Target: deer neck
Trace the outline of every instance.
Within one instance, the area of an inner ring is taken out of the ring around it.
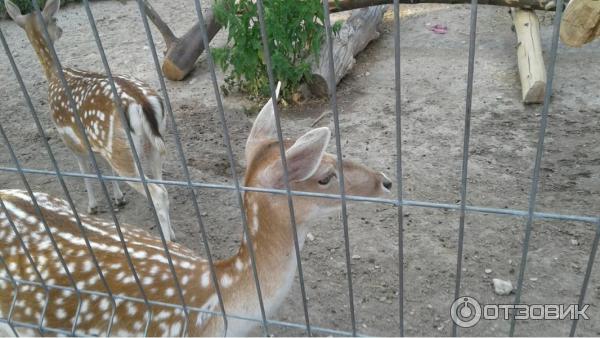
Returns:
[[[56,69],[53,64],[48,43],[44,37],[42,32],[35,28],[31,28],[26,30],[28,38],[32,46],[36,53],[44,71],[46,77],[48,81],[52,81],[58,79]]]
[[[248,227],[254,248],[257,261],[264,267],[259,269],[259,273],[268,274],[270,279],[274,273],[282,270],[274,268],[281,268],[285,265],[292,263],[293,267],[296,267],[295,258],[291,263],[290,260],[295,253],[293,232],[291,224],[290,215],[286,198],[281,195],[273,195],[261,193],[247,193],[245,197],[246,212]],[[300,210],[296,210],[296,216],[299,244],[301,249],[304,243],[307,228],[303,225],[305,218]],[[240,250],[246,255],[247,244],[244,238]],[[296,209],[300,206],[295,205]]]
[[[245,206],[250,239],[254,248],[255,260],[263,299],[267,315],[271,314],[283,301],[293,282],[297,267],[293,236],[287,201],[284,196],[272,196],[268,194],[246,192],[245,197]],[[235,296],[231,297],[226,306],[230,312],[260,318],[260,314],[249,251],[249,242],[244,237],[238,253],[231,258],[219,264],[219,273],[221,280],[221,287],[225,286],[235,291]],[[304,217],[299,216],[297,220],[299,245],[301,249],[306,235],[305,227],[301,225]],[[234,329],[234,333],[244,335],[244,328],[239,328],[240,332]]]

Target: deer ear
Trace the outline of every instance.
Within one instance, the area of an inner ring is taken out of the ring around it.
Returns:
[[[314,175],[320,164],[330,139],[330,130],[326,127],[321,127],[310,131],[298,139],[286,152],[289,180],[292,182],[303,181],[308,179]],[[269,180],[272,185],[278,188],[283,186],[285,177],[280,159],[268,167],[266,174]]]
[[[7,12],[14,22],[18,24],[19,26],[23,27],[25,23],[25,16],[21,14],[19,7],[9,0],[5,0],[4,2],[6,9]]]
[[[54,17],[58,11],[60,7],[60,0],[48,0],[46,3],[44,8],[42,12],[45,19],[48,19]]]
[[[254,123],[247,141],[245,151],[247,163],[249,161],[257,145],[262,141],[269,140],[277,138],[276,122],[275,119],[272,97],[264,106],[258,115]],[[278,98],[281,85],[279,81],[276,88],[276,98]]]

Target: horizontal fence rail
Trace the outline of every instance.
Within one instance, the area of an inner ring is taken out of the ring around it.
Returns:
[[[460,210],[460,205],[447,203],[412,200],[396,200],[381,198],[347,195],[346,200],[351,201],[386,204],[397,206],[404,206],[437,209]],[[564,214],[541,212],[533,212],[533,219],[560,220],[596,224],[600,221],[600,217],[577,215]],[[465,205],[465,212],[503,215],[510,216],[527,217],[529,211],[509,208],[498,208],[469,205]],[[223,184],[217,184],[198,182],[192,181],[193,188],[221,190],[236,190],[235,186]],[[341,199],[340,195],[300,191],[291,191],[292,196],[303,196],[328,199]],[[286,190],[240,186],[239,190],[283,195],[287,194]],[[139,178],[114,176],[102,176],[106,181],[130,182],[141,182]],[[186,186],[186,182],[178,181],[147,179],[147,183],[154,183],[175,186]],[[57,174],[55,172],[46,170],[34,169],[24,169],[23,167],[22,171],[28,174],[52,176]],[[93,175],[73,172],[62,172],[63,177],[84,178],[93,178]],[[0,167],[0,171],[15,173],[19,172],[16,168]]]
[[[11,166],[0,166],[1,173],[18,175],[51,242],[69,285],[52,283],[40,273],[38,258],[31,254],[4,201],[0,197],[0,215],[4,214],[34,273],[35,281],[14,277],[0,250],[0,280],[13,286],[14,291],[8,312],[0,320],[17,335],[20,328],[31,329],[40,334],[90,335],[77,330],[81,315],[82,296],[97,296],[110,301],[110,316],[104,333],[111,336],[118,301],[128,301],[143,305],[145,314],[145,336],[154,319],[153,308],[162,307],[180,310],[184,318],[179,335],[188,336],[191,323],[190,316],[200,313],[216,317],[223,323],[223,335],[228,334],[231,320],[249,321],[260,326],[264,335],[269,337],[271,327],[302,330],[309,336],[316,334],[343,336],[361,336],[357,325],[352,274],[350,235],[348,224],[347,202],[379,203],[396,207],[398,236],[397,258],[399,307],[399,330],[389,334],[405,335],[406,294],[404,266],[405,252],[403,207],[414,207],[458,212],[458,234],[454,299],[460,297],[466,214],[473,213],[510,216],[525,219],[523,246],[514,305],[520,303],[532,229],[535,220],[555,220],[593,224],[596,229],[578,299],[580,307],[584,302],[600,240],[600,217],[536,211],[541,164],[558,48],[558,40],[563,1],[557,0],[548,70],[548,78],[540,122],[527,210],[471,205],[467,204],[469,151],[476,49],[478,0],[470,1],[470,26],[460,187],[460,202],[456,204],[405,199],[403,188],[402,137],[400,0],[393,0],[394,67],[396,172],[396,198],[378,198],[347,195],[342,162],[343,156],[333,54],[333,34],[328,1],[323,1],[325,44],[321,52],[328,55],[330,105],[333,115],[336,163],[340,194],[294,191],[291,187],[282,130],[281,116],[277,103],[276,82],[268,40],[268,27],[265,20],[265,5],[262,0],[256,0],[258,20],[276,126],[278,145],[285,183],[282,189],[248,187],[243,185],[236,170],[236,163],[213,57],[209,47],[204,51],[216,102],[216,109],[222,130],[233,185],[194,181],[191,177],[178,128],[145,9],[144,0],[136,0],[160,88],[160,93],[185,180],[166,180],[146,177],[130,129],[125,129],[138,177],[128,177],[104,174],[99,166],[72,92],[54,46],[50,43],[49,51],[60,82],[65,91],[77,130],[82,134],[86,153],[92,165],[92,171],[79,173],[62,170],[50,144],[4,34],[0,28],[0,40],[25,101],[52,165],[52,170],[23,167],[0,121],[0,135],[9,155]],[[106,184],[124,182],[141,184],[160,237],[161,249],[168,264],[179,302],[169,303],[150,299],[133,261],[131,251],[115,210],[109,207],[109,214],[117,232],[124,258],[140,295],[136,297],[111,289],[66,183],[67,178],[95,180],[100,183],[103,197],[110,206],[112,200]],[[343,233],[347,300],[350,315],[344,329],[338,330],[314,325],[310,319],[310,304],[307,296],[294,201],[295,196],[339,200]],[[258,273],[255,250],[246,217],[244,196],[246,192],[282,195],[286,197],[290,220],[304,318],[301,323],[274,320],[268,318]],[[261,317],[255,318],[227,312],[210,245],[200,202],[197,193],[198,189],[224,190],[234,192],[245,240],[248,244],[252,276]],[[183,289],[150,190],[150,184],[185,188],[192,205],[209,268],[210,278],[218,299],[218,307],[212,310],[187,304]],[[91,290],[78,286],[42,212],[27,175],[49,176],[56,177],[65,196],[104,291]],[[77,308],[71,329],[49,327],[44,320],[52,290],[72,292],[77,297]],[[24,322],[13,319],[21,286],[43,289],[44,301],[39,322]],[[110,95],[123,122],[127,117],[88,0],[83,0],[83,5],[110,88]],[[200,0],[193,0],[204,46],[210,43]],[[33,12],[42,24],[44,37],[50,41],[48,27],[37,1],[32,0]],[[571,323],[570,336],[576,335],[577,319]],[[514,317],[510,323],[509,335],[514,335],[516,323]],[[455,337],[460,333],[457,326],[453,323],[451,332]]]

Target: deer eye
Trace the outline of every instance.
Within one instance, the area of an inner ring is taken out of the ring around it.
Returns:
[[[333,172],[326,177],[318,181],[319,184],[321,185],[325,185],[329,184],[329,183],[332,178],[337,177],[336,173],[334,172]]]

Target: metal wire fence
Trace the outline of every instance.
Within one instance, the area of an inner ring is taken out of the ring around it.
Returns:
[[[55,334],[76,335],[82,295],[95,295],[107,297],[111,302],[111,315],[106,333],[110,336],[117,300],[126,300],[145,304],[146,314],[145,333],[153,319],[152,307],[158,305],[182,310],[185,320],[181,334],[186,335],[190,324],[189,315],[193,312],[202,312],[221,317],[226,331],[229,319],[240,319],[261,323],[264,335],[269,335],[269,327],[278,326],[305,330],[307,334],[358,335],[354,301],[348,220],[346,205],[347,201],[382,203],[397,207],[399,323],[398,331],[389,333],[404,335],[405,321],[403,207],[456,210],[460,214],[454,297],[459,298],[461,289],[465,213],[478,213],[503,215],[525,219],[525,232],[514,304],[520,304],[533,221],[537,219],[548,219],[591,223],[597,227],[578,301],[581,307],[584,301],[600,239],[600,217],[535,212],[548,115],[558,44],[558,36],[563,6],[562,0],[557,1],[553,27],[552,44],[549,55],[548,78],[538,133],[538,140],[527,210],[504,209],[481,206],[467,205],[467,186],[471,113],[476,44],[477,0],[471,2],[467,87],[459,205],[404,199],[402,173],[401,96],[400,51],[401,47],[399,1],[395,0],[393,5],[395,61],[395,110],[397,199],[363,197],[346,195],[344,184],[339,115],[336,97],[335,79],[329,81],[330,102],[334,121],[338,176],[341,195],[291,191],[281,128],[280,113],[275,103],[274,108],[279,149],[284,170],[285,189],[268,189],[242,186],[235,169],[235,160],[211,51],[206,48],[207,60],[231,171],[232,185],[193,181],[186,163],[181,138],[171,104],[142,0],[136,0],[159,82],[185,180],[175,181],[146,178],[130,132],[126,130],[139,177],[124,177],[102,174],[78,113],[74,115],[76,125],[83,138],[93,169],[91,174],[62,171],[55,157],[4,35],[0,29],[0,40],[50,160],[53,170],[42,170],[22,167],[0,121],[0,134],[14,166],[0,168],[1,172],[18,174],[34,205],[71,285],[54,285],[43,278],[17,228],[10,217],[4,201],[0,198],[0,206],[36,275],[37,281],[14,278],[5,263],[5,257],[0,256],[0,265],[4,266],[5,276],[0,278],[14,286],[32,285],[43,289],[45,293],[43,311],[38,323],[18,322],[11,317],[19,294],[15,291],[8,316],[0,319],[0,323],[7,323],[16,335],[18,327],[38,330],[40,334]],[[160,224],[148,185],[159,184],[186,188],[192,203],[209,265],[211,279],[218,295],[219,311],[215,312],[187,305],[162,228],[158,226],[163,248],[180,301],[176,304],[154,301],[148,298],[137,272],[115,211],[109,207],[110,215],[118,234],[126,260],[140,293],[141,297],[114,294],[95,255],[64,178],[96,179],[100,184],[104,198],[110,205],[111,199],[106,182],[138,182],[142,184],[156,225]],[[342,220],[351,330],[343,331],[314,326],[310,323],[294,206],[293,195],[340,200]],[[244,209],[243,193],[248,191],[285,195],[288,203],[301,292],[304,317],[304,323],[281,322],[267,318],[257,272],[255,255]],[[260,318],[247,318],[226,312],[197,195],[197,188],[234,191],[250,253],[253,276],[260,308]],[[96,270],[106,292],[91,291],[78,287],[40,210],[26,174],[55,176],[66,197]],[[76,294],[78,301],[76,317],[70,330],[51,328],[44,325],[44,315],[47,310],[50,290],[70,290]],[[112,97],[122,119],[126,117],[88,0],[84,0],[83,4],[110,86]],[[275,84],[265,22],[265,8],[262,0],[257,0],[260,29],[268,75],[271,98],[276,103]],[[334,76],[333,44],[328,2],[323,1],[326,44],[322,52],[328,55],[330,75]],[[49,49],[61,83],[67,94],[69,107],[76,113],[77,107],[54,47],[50,44]],[[200,0],[194,2],[204,45],[209,46],[209,41]],[[39,19],[42,15],[36,0],[31,2]],[[576,334],[577,320],[571,323],[570,335]],[[512,318],[509,334],[514,335],[516,320]],[[454,323],[451,334],[458,335],[458,327]],[[47,27],[43,24],[43,34],[49,39]]]

